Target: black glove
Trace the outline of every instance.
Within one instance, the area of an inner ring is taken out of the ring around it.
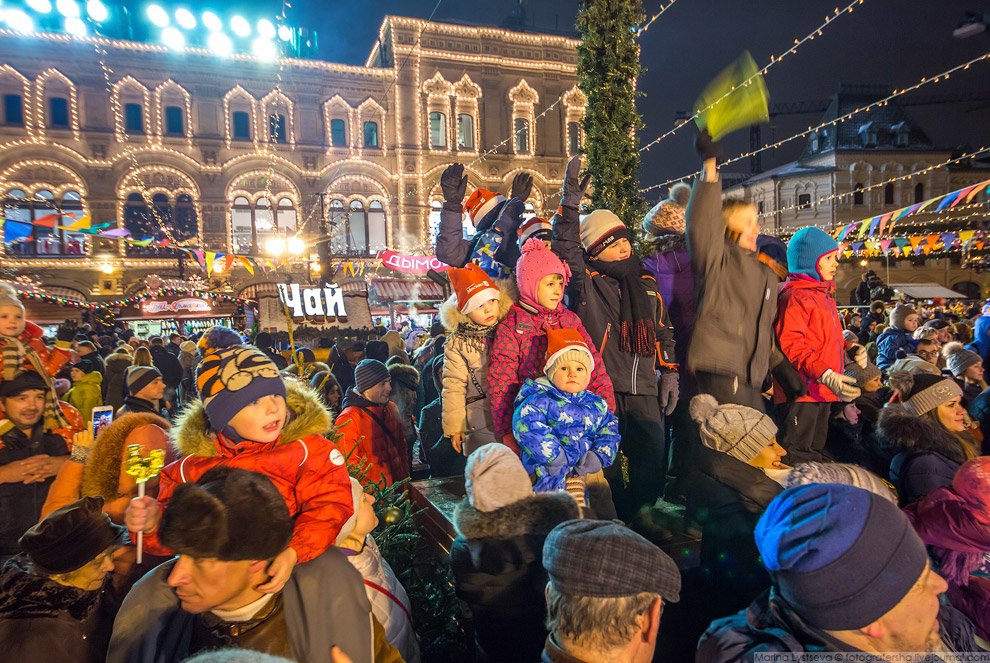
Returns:
[[[533,178],[529,173],[523,172],[519,172],[514,177],[511,185],[510,194],[510,198],[515,198],[525,203],[529,197],[533,186]]]
[[[695,149],[704,161],[713,158],[720,161],[724,156],[724,152],[720,144],[712,140],[711,136],[707,129],[704,129],[699,131],[695,138]]]
[[[447,167],[443,173],[440,180],[442,192],[446,203],[460,207],[464,199],[468,180],[467,176],[463,174],[464,167],[460,164],[456,163]]]
[[[785,357],[780,362],[771,372],[774,378],[780,386],[783,391],[787,401],[792,401],[807,394],[807,387],[802,377],[791,364],[789,360]]]
[[[588,173],[583,179],[579,181],[581,166],[581,160],[580,156],[576,156],[568,162],[565,175],[561,205],[577,209],[580,209],[580,204],[585,194],[592,176]]]
[[[75,322],[70,320],[67,320],[57,327],[56,338],[57,341],[70,342],[73,340],[77,333],[78,328]]]

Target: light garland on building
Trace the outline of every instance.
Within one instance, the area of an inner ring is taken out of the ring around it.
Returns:
[[[45,83],[51,78],[56,78],[67,86],[69,94],[68,100],[70,127],[75,141],[80,141],[80,129],[78,111],[78,100],[76,87],[71,80],[55,68],[49,68],[43,72],[35,79],[36,101],[36,116],[38,123],[37,137],[45,139],[47,127],[45,104]]]
[[[184,113],[183,120],[186,139],[189,148],[193,148],[192,118],[191,97],[187,90],[170,78],[155,88],[153,94],[155,107],[156,127],[155,137],[159,146],[165,136],[163,129],[163,120],[165,113],[162,98],[164,91],[170,88],[176,89],[183,98],[184,104]]]
[[[771,149],[776,149],[781,146],[799,138],[804,137],[825,127],[837,125],[860,113],[885,105],[891,101],[905,94],[918,89],[930,83],[937,83],[948,79],[950,75],[959,71],[967,70],[974,64],[990,58],[990,51],[934,76],[922,78],[920,82],[903,89],[897,90],[880,100],[854,110],[834,120],[824,122],[777,142],[732,158],[720,164],[720,167],[742,160]],[[700,171],[641,189],[640,193],[644,193],[697,176]]]

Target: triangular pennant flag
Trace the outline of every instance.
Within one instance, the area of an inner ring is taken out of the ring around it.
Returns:
[[[247,257],[243,256],[238,256],[238,258],[247,270],[250,275],[254,276],[254,268],[250,261]]]
[[[936,242],[940,239],[938,234],[930,234],[925,237],[928,246],[934,246]]]
[[[964,202],[968,204],[980,191],[984,185],[990,184],[990,180],[987,180],[973,187],[966,197]]]
[[[845,250],[843,256],[848,259],[849,258],[853,255],[853,251],[851,250]]]
[[[889,239],[881,240],[879,243],[883,253],[887,253],[893,241],[893,240]]]
[[[971,191],[976,190],[979,185],[973,185],[962,190],[949,207],[949,209],[953,208],[957,205],[965,200],[968,196]]]
[[[62,216],[56,213],[57,214],[48,214],[35,219],[34,225],[43,227],[54,228]]]
[[[913,246],[907,245],[903,247],[903,255],[905,256],[909,256],[913,250]]]
[[[877,216],[870,220],[868,235],[873,236],[875,230],[880,222],[881,216]]]
[[[892,213],[892,220],[894,221],[898,220],[904,216],[909,215],[912,207],[905,207]]]
[[[958,233],[959,238],[962,244],[967,243],[975,235],[976,231],[974,230],[965,230]]]
[[[74,230],[89,229],[91,224],[91,217],[88,215],[76,220],[70,224],[60,226],[64,229],[69,230]]]
[[[842,242],[838,244],[838,249],[840,253],[844,252],[848,249],[849,245],[850,244]]]
[[[854,226],[854,223],[850,223],[845,226],[841,231],[838,238],[840,240],[845,240],[848,235]]]
[[[205,254],[205,263],[206,269],[208,276],[211,276],[214,268],[214,262],[216,257],[216,253],[207,251]]]
[[[913,248],[915,248],[919,245],[923,238],[920,236],[912,236],[908,238],[912,247]]]
[[[879,228],[879,232],[878,234],[882,235],[887,225],[893,214],[894,213],[890,213],[883,215],[880,219]]]
[[[871,220],[866,220],[861,222],[859,231],[858,236],[861,240],[864,237],[869,229]]]
[[[235,255],[227,255],[225,258],[224,271],[229,271],[235,259]]]
[[[945,195],[942,200],[934,211],[937,213],[946,207],[954,201],[960,194],[963,190],[959,190]]]
[[[946,232],[941,235],[940,238],[942,242],[945,249],[949,249],[951,246],[955,238],[955,233]]]
[[[924,252],[927,256],[932,249],[932,246],[928,244],[925,244],[920,247],[923,252]]]
[[[893,239],[895,245],[899,248],[904,248],[908,243],[907,238],[899,237]]]
[[[858,251],[861,250],[864,245],[864,242],[854,242],[852,246],[853,246],[854,251]]]
[[[203,267],[205,266],[204,259],[204,250],[191,250],[190,252],[200,266]]]

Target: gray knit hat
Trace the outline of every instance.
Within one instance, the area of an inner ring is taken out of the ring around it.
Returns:
[[[774,438],[778,429],[769,416],[752,408],[733,404],[719,405],[715,398],[708,394],[699,394],[692,399],[688,410],[692,418],[699,423],[702,442],[710,448],[727,454],[743,462],[751,462]]]
[[[372,359],[365,359],[357,364],[355,371],[355,390],[362,393],[382,382],[391,378],[388,368],[382,362]]]
[[[889,314],[890,325],[900,330],[904,330],[905,319],[911,315],[917,315],[916,310],[907,305],[898,303]]]
[[[942,351],[947,367],[956,378],[960,377],[965,373],[967,369],[977,364],[981,363],[982,359],[978,353],[966,349],[962,343],[958,342],[950,342],[945,345]]]
[[[955,398],[962,397],[962,391],[958,383],[952,378],[922,373],[916,375],[900,376],[903,382],[900,386],[905,410],[912,414],[919,416],[924,414]],[[910,386],[906,383],[910,379]]]
[[[806,462],[797,465],[787,475],[784,480],[784,488],[791,488],[796,486],[815,483],[842,484],[853,486],[867,490],[897,504],[896,490],[891,485],[875,474],[858,465],[841,463]]]
[[[844,368],[844,375],[852,378],[856,380],[856,386],[862,389],[869,382],[875,378],[881,377],[881,371],[875,364],[868,362],[866,367],[862,368],[854,361],[849,361]]]
[[[0,283],[0,307],[6,306],[19,307],[23,314],[24,308],[23,304],[18,297],[15,289],[7,283]]]
[[[490,512],[534,495],[530,478],[519,457],[508,447],[500,443],[490,443],[477,448],[467,459],[465,470],[465,489],[469,504],[479,511]]]
[[[143,388],[150,384],[156,379],[163,377],[159,370],[153,367],[143,366],[133,366],[126,372],[125,382],[128,393],[133,396],[140,392]]]

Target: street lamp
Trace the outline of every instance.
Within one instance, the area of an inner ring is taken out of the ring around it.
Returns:
[[[294,236],[287,239],[287,244],[288,252],[292,255],[299,255],[303,252],[304,248],[304,242],[298,237]]]
[[[275,256],[279,256],[283,254],[286,248],[284,239],[278,238],[273,238],[267,242],[267,252]]]

